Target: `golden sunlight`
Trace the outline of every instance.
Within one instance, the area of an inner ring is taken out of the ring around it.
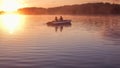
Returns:
[[[1,16],[1,21],[3,29],[7,30],[9,33],[13,33],[17,30],[21,28],[22,28],[23,22],[24,20],[22,19],[24,18],[19,15],[15,14],[5,14]]]
[[[6,12],[11,12],[15,11],[23,6],[21,5],[23,4],[19,4],[21,3],[16,0],[3,0],[1,6],[1,10],[5,11]]]

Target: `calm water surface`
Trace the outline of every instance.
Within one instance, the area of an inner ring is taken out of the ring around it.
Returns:
[[[56,26],[52,27],[53,26],[47,26],[45,23],[54,19],[54,15],[39,15],[35,16],[29,15],[28,16],[22,15],[1,15],[0,18],[0,68],[120,68],[120,16],[68,16],[70,15],[62,16],[66,19],[72,19],[72,25],[70,26],[63,26],[65,25],[60,26]]]

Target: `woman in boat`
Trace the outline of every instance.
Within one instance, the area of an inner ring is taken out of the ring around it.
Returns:
[[[58,19],[59,18],[55,17],[55,21],[58,21]]]

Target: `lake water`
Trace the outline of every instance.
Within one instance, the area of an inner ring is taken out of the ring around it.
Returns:
[[[120,16],[74,16],[68,15],[62,16],[66,19],[71,19],[72,21],[72,25],[70,26],[54,26],[56,27],[48,26],[47,27],[46,22],[53,20],[56,15],[27,15],[1,15],[0,18],[0,68],[120,68]]]

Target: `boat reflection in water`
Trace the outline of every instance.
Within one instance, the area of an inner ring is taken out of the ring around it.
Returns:
[[[46,24],[49,26],[55,27],[55,28],[56,33],[59,29],[61,33],[62,32],[64,27],[70,27],[71,25],[71,20],[63,20],[62,15],[60,19],[61,20],[55,20],[58,18],[56,17],[54,21],[47,22]]]
[[[67,22],[69,23],[63,23],[59,24],[61,23],[55,24],[48,24],[47,22],[47,26],[50,27],[54,27],[55,28],[55,32],[58,32],[60,29],[60,32],[62,32],[65,26],[66,27],[71,27],[72,23],[71,25],[71,21]]]

